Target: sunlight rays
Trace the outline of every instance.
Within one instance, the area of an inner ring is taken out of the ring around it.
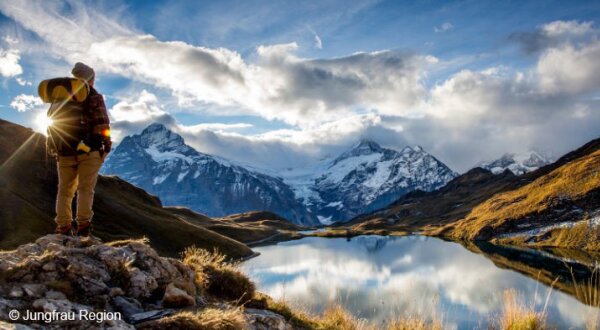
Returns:
[[[25,150],[26,150],[26,146],[30,144],[34,137],[36,137],[36,133],[32,133],[19,147],[19,148],[8,157],[7,160],[0,165],[0,175],[6,167],[14,158]]]

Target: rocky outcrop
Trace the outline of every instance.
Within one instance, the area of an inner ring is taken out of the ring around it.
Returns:
[[[162,257],[142,240],[118,241],[104,244],[97,238],[75,238],[62,235],[47,235],[32,243],[23,245],[12,251],[0,252],[0,328],[29,329],[133,329],[138,326],[145,326],[171,315],[177,315],[180,311],[199,312],[206,308],[238,308],[242,310],[249,329],[291,329],[282,316],[265,310],[249,309],[245,312],[242,307],[232,305],[213,296],[206,296],[196,281],[197,275],[193,268],[176,259]]]

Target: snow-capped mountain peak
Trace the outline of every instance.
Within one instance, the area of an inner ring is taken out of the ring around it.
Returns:
[[[162,124],[154,123],[143,130],[140,135],[140,145],[145,148],[153,147],[160,151],[177,151],[185,153],[190,153],[192,148],[186,145],[184,139],[179,135],[173,132],[163,125]]]
[[[363,140],[344,153],[319,171],[313,174],[312,179],[294,180],[286,180],[303,200],[313,213],[317,214],[322,221],[326,220],[345,221],[355,216],[387,205],[406,193],[416,189],[428,191],[436,189],[444,185],[456,176],[448,167],[430,155],[420,146],[412,147],[408,146],[399,151],[382,147],[374,141]]]
[[[352,148],[347,151],[343,153],[333,161],[333,165],[344,160],[349,158],[370,155],[380,153],[383,151],[383,148],[377,143],[371,140],[366,139],[362,139],[359,143],[355,144]]]
[[[266,210],[274,212],[298,224],[309,225],[318,224],[317,217],[307,212],[306,208],[296,198],[292,190],[281,179],[251,170],[231,163],[218,157],[199,152],[187,145],[182,137],[160,124],[153,124],[143,130],[141,134],[126,137],[114,150],[103,166],[102,173],[118,175],[124,179],[160,197],[165,205],[184,206],[211,216],[222,216],[254,210]]]
[[[486,169],[490,170],[492,173],[497,174],[504,172],[505,170],[509,170],[516,175],[520,175],[535,170],[552,162],[552,158],[535,151],[530,151],[523,153],[506,153],[496,160],[480,163],[479,166]]]

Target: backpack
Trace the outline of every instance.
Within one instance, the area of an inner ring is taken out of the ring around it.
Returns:
[[[75,78],[56,78],[42,81],[39,86],[38,91],[40,98],[45,102],[51,104],[47,114],[52,123],[48,126],[47,146],[49,154],[57,154],[63,156],[70,156],[77,155],[78,144],[82,141],[88,145],[91,137],[91,115],[85,104],[85,102],[90,92],[90,87],[85,81]]]

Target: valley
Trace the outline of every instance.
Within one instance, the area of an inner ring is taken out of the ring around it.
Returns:
[[[101,175],[96,189],[94,234],[106,242],[128,242],[145,239],[160,255],[177,257],[190,246],[222,253],[227,260],[243,261],[241,268],[263,293],[314,314],[322,313],[328,304],[336,304],[356,317],[364,317],[375,323],[383,321],[401,310],[434,321],[444,309],[444,324],[449,327],[474,328],[491,314],[497,313],[503,293],[515,290],[528,297],[554,292],[547,305],[533,304],[533,310],[544,310],[546,321],[556,326],[581,327],[585,318],[595,313],[597,302],[589,293],[597,291],[598,229],[598,179],[600,140],[594,140],[553,162],[519,175],[512,172],[510,165],[503,171],[475,168],[458,175],[418,148],[408,147],[401,152],[386,150],[371,142],[363,141],[328,165],[315,181],[323,187],[336,183],[341,192],[334,199],[340,198],[347,189],[357,189],[361,193],[347,197],[384,196],[391,190],[360,190],[374,180],[382,169],[394,179],[382,185],[406,187],[406,182],[420,182],[422,188],[404,192],[390,204],[350,219],[323,226],[323,221],[299,224],[273,211],[255,210],[220,216],[209,216],[182,205],[172,206],[138,186],[113,175]],[[21,126],[4,121],[0,123],[1,193],[0,249],[10,250],[53,231],[53,197],[56,192],[55,164],[44,157],[43,137]],[[282,177],[271,177],[189,149],[179,137],[161,127],[150,126],[151,135],[136,139],[154,141],[148,149],[161,150],[160,154],[140,149],[138,157],[148,162],[136,165],[122,152],[123,164],[113,163],[113,168],[130,169],[125,175],[141,175],[145,169],[162,173],[190,172],[179,181],[206,164],[211,174],[255,182],[268,191],[277,191],[294,197],[299,188]],[[410,292],[414,285],[438,300],[420,300]],[[176,184],[179,175],[169,174],[162,182]],[[312,187],[312,202],[325,191]],[[242,189],[237,199],[256,189]],[[179,194],[170,200],[186,200],[185,194]],[[382,307],[379,301],[392,301],[396,304]],[[301,199],[294,199],[293,205],[305,207]],[[313,174],[295,182],[311,182]],[[389,157],[391,166],[378,166]],[[439,171],[448,182],[440,185]],[[331,278],[325,289],[321,278]],[[309,207],[297,214],[311,214]],[[565,312],[576,316],[566,319]]]

